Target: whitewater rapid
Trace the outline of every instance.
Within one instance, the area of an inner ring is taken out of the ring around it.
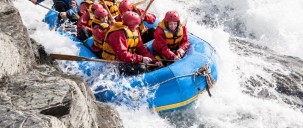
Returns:
[[[248,89],[241,83],[252,76],[259,75],[271,80],[271,75],[263,70],[264,67],[269,67],[287,74],[289,72],[277,64],[272,64],[255,55],[242,56],[231,48],[230,38],[240,38],[254,44],[268,47],[278,53],[303,58],[303,46],[301,43],[303,40],[303,0],[294,0],[290,1],[284,0],[231,0],[227,1],[215,0],[167,0],[163,1],[155,0],[151,7],[150,12],[156,14],[158,19],[162,19],[166,11],[176,8],[182,17],[182,23],[188,15],[187,27],[189,31],[207,41],[216,48],[219,59],[219,72],[218,81],[215,87],[211,90],[213,97],[210,98],[207,94],[202,94],[197,101],[192,107],[181,112],[160,115],[149,110],[144,106],[136,110],[131,110],[124,106],[115,106],[119,113],[125,127],[130,128],[138,128],[145,127],[149,128],[172,127],[190,127],[194,128],[199,127],[232,128],[236,127],[261,128],[265,128],[303,127],[303,115],[302,108],[293,106],[284,102],[279,99],[280,94],[276,94],[278,99],[268,99],[257,97],[252,94],[243,93]],[[47,25],[41,21],[48,10],[34,5],[28,1],[20,0],[15,0],[14,5],[19,10],[25,25],[29,30],[30,37],[44,46],[47,53],[55,53],[72,54],[76,55],[79,51],[75,45],[69,39],[49,30]],[[76,72],[77,67],[65,67],[64,72]],[[42,3],[51,7],[51,2],[46,1]],[[138,7],[145,8],[146,4]],[[269,90],[269,87],[261,86]]]

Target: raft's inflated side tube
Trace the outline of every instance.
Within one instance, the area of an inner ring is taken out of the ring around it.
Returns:
[[[192,74],[204,65],[207,64],[211,70],[211,74],[215,81],[217,81],[217,66],[216,53],[214,49],[210,44],[203,40],[190,33],[189,34],[190,46],[187,52],[185,57],[181,59],[166,67],[161,68],[157,70],[143,74],[126,78],[130,84],[131,88],[137,88],[144,90],[148,89],[150,97],[147,98],[148,106],[150,108],[155,108],[156,111],[165,111],[178,109],[186,106],[194,102],[200,93],[206,90],[206,80],[204,76],[196,76]],[[105,102],[112,102],[120,104],[127,104],[133,107],[137,107],[132,104],[133,100],[129,95],[121,93],[116,94],[111,90],[107,90],[101,87],[95,90],[95,95],[97,100]],[[72,35],[69,37],[76,43],[78,48],[80,48],[80,52],[79,55],[90,58],[98,58],[90,49],[93,43],[93,38],[89,38],[84,44],[78,40]],[[90,76],[92,71],[102,71],[99,69],[103,67],[104,63],[84,62],[79,62],[79,69],[85,74]],[[117,82],[115,86],[117,86],[126,90],[129,91],[129,88],[125,87],[122,82]],[[147,28],[156,27],[157,22],[151,25],[146,24]],[[49,16],[52,17],[47,21],[53,21],[54,16],[51,12]],[[147,46],[152,52],[151,43],[153,42],[149,42]]]
[[[54,11],[49,11],[46,15],[44,19],[43,18],[43,22],[47,23],[48,24],[50,29],[52,29],[56,28],[60,26],[60,23],[58,17],[58,13],[52,12]],[[54,9],[53,7],[52,9]]]
[[[190,34],[189,37],[191,44],[187,52],[185,57],[178,61],[166,67],[147,73],[144,75],[133,78],[131,85],[134,87],[140,87],[144,86],[150,89],[150,93],[154,96],[148,99],[148,105],[150,108],[154,108],[158,111],[174,110],[188,105],[194,101],[198,96],[202,92],[206,90],[206,80],[204,76],[197,76],[191,75],[205,64],[209,65],[211,69],[211,74],[216,82],[217,80],[217,68],[215,54],[213,48],[209,44],[198,38]]]

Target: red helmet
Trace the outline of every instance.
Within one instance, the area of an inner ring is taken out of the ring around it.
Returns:
[[[123,18],[122,16],[123,22],[123,24],[127,25],[129,27],[135,27],[135,26],[140,24],[141,23],[141,19],[139,15],[136,13],[131,11],[127,11],[123,13]]]
[[[94,11],[98,9],[102,9],[104,7],[100,4],[96,3],[92,5],[91,10]]]
[[[94,14],[95,18],[99,19],[99,18],[107,16],[108,14],[107,10],[103,8],[95,10]]]
[[[165,21],[168,22],[176,22],[180,21],[180,17],[177,11],[168,11],[165,16]]]
[[[126,12],[127,11],[132,11],[133,9],[133,3],[127,0],[122,0],[124,1],[120,2],[119,7],[119,12],[122,13]]]

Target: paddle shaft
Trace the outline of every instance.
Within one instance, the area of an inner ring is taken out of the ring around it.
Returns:
[[[54,59],[63,60],[78,61],[90,61],[99,62],[114,63],[124,63],[126,62],[116,61],[110,60],[100,59],[88,58],[80,56],[71,55],[59,54],[51,54],[48,56]],[[149,66],[156,66],[158,65],[152,64],[139,63],[139,64]]]
[[[137,6],[142,4],[146,2],[148,0],[144,0],[140,1],[134,4]]]
[[[188,22],[189,15],[187,15],[184,21],[183,26],[186,26],[187,24],[187,20]]]
[[[70,28],[66,27],[68,28],[60,27],[55,29],[56,31],[59,30],[72,31],[76,31],[76,28]]]
[[[44,8],[54,12],[58,14],[59,14],[61,13],[57,11],[52,9],[52,8],[46,6],[40,3],[38,4],[36,4]],[[80,17],[76,12],[75,15],[77,18],[81,18]]]
[[[61,13],[48,7],[40,3],[38,4],[36,4],[44,8],[54,12],[58,14]]]
[[[143,14],[144,15],[140,15],[142,16],[141,19],[145,19],[144,18],[147,12],[154,0],[150,0],[150,1],[145,10]]]
[[[112,15],[111,14],[111,13],[107,5],[104,0],[101,0],[104,5],[105,8],[108,12],[109,18],[110,18],[112,23],[115,23],[116,22]]]
[[[175,62],[177,60],[170,60],[162,59],[158,59],[156,60],[167,62]]]

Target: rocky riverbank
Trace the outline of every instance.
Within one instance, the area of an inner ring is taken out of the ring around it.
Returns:
[[[28,34],[27,29],[23,24],[19,13],[10,0],[0,1],[0,56],[0,114],[0,127],[27,127],[48,128],[46,127],[62,128],[66,127],[70,128],[74,127],[76,128],[83,127],[87,128],[108,127],[123,127],[118,114],[112,107],[104,103],[98,102],[95,99],[90,89],[81,78],[63,73],[48,57],[43,47],[30,38]]]

